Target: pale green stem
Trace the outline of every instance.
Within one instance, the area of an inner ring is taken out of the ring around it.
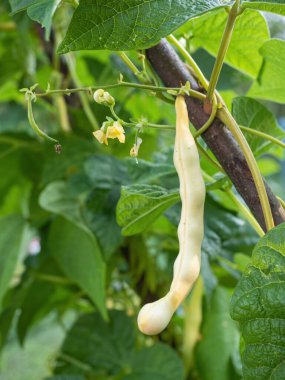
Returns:
[[[16,30],[16,24],[12,21],[8,21],[6,22],[0,22],[0,31],[6,32],[8,31],[12,31]]]
[[[132,61],[127,55],[125,52],[118,52],[118,54],[123,61],[129,68],[134,74],[134,75],[138,76],[141,72],[140,71],[135,65]]]
[[[224,170],[220,164],[210,157],[206,150],[201,146],[197,140],[196,139],[196,144],[198,149],[200,152],[210,164],[223,173],[224,173]]]
[[[285,143],[274,137],[270,135],[260,131],[250,128],[242,126],[239,126],[241,130],[245,131],[254,135],[258,136],[262,138],[270,141],[282,147],[283,148],[285,148]]]
[[[225,56],[228,50],[229,45],[231,40],[235,24],[237,18],[239,13],[239,5],[240,1],[236,0],[235,4],[234,4],[229,13],[227,22],[222,39],[215,63],[211,76],[207,93],[207,99],[211,101],[215,92],[216,87],[224,61]]]
[[[69,95],[73,93],[87,92],[89,93],[98,89],[110,89],[115,88],[126,87],[142,89],[151,91],[156,92],[166,92],[169,90],[178,91],[182,88],[176,87],[171,88],[167,87],[148,85],[126,82],[120,82],[120,83],[101,86],[80,87],[72,89],[66,89],[48,90],[45,92],[40,93],[36,93],[36,97],[43,97],[56,94],[62,94]],[[198,99],[203,100],[205,99],[205,95],[194,90],[189,90],[190,95]]]
[[[259,236],[263,236],[264,232],[252,214],[247,208],[236,196],[230,189],[215,189],[225,192],[227,195],[232,201],[236,206],[237,208],[247,221],[248,221],[258,234]],[[203,176],[205,180],[211,183],[215,183],[215,179],[208,174],[203,171]]]
[[[248,220],[260,237],[264,236],[265,233],[264,232],[252,214],[249,210],[235,195],[230,189],[226,189],[225,191],[228,196],[237,207],[241,214],[244,216],[246,220]]]
[[[277,196],[276,197],[279,201],[282,207],[285,209],[285,202],[281,197]]]
[[[40,137],[55,143],[59,143],[58,142],[56,139],[52,138],[49,136],[39,128],[34,118],[32,107],[32,96],[30,93],[26,93],[27,100],[28,106],[28,118],[30,125],[37,135]]]
[[[206,90],[208,89],[208,81],[207,81],[199,67],[191,56],[187,51],[172,34],[167,37],[167,40],[175,46],[179,52],[183,55],[186,60],[194,70],[195,74],[199,81]]]
[[[213,97],[212,108],[211,114],[210,116],[206,123],[194,134],[195,139],[196,138],[198,137],[206,131],[212,124],[215,118],[217,113],[218,105],[216,97],[215,96]]]
[[[267,230],[274,228],[274,223],[272,214],[264,182],[256,161],[254,156],[244,136],[235,120],[232,116],[227,108],[224,107],[220,110],[218,110],[218,114],[220,119],[229,129],[235,138],[239,145],[244,155],[252,175],[260,201],[262,209]]]
[[[93,130],[97,130],[99,127],[99,125],[91,109],[87,95],[83,92],[79,92],[80,101],[81,101],[84,112],[89,121],[92,126]],[[71,77],[73,81],[76,86],[81,87],[81,83],[76,71],[75,64],[73,56],[71,56],[71,52],[65,55],[65,56],[69,70]]]

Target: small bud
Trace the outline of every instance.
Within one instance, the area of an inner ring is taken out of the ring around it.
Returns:
[[[103,90],[104,89],[99,89],[95,91],[94,96],[94,101],[98,103],[98,104],[102,104],[109,107],[113,107],[115,104],[115,100],[108,92]]]

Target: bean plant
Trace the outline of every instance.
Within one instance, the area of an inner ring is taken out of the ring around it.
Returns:
[[[285,380],[285,182],[284,178],[285,118],[285,0],[15,0],[2,0],[0,4],[0,303],[0,380]]]

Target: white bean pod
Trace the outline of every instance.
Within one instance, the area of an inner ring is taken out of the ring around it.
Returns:
[[[180,183],[180,195],[182,203],[181,219],[178,227],[179,253],[174,263],[173,278],[169,292],[162,298],[155,302],[144,305],[140,311],[138,317],[138,326],[141,332],[148,335],[154,335],[159,333],[166,328],[172,316],[182,302],[189,293],[192,287],[199,275],[201,263],[201,246],[204,233],[204,225],[203,220],[205,196],[205,186],[200,167],[199,155],[197,149],[194,139],[189,129],[188,113],[184,97],[178,96],[175,103],[177,119],[176,120],[176,133],[174,153],[174,164],[178,174]]]

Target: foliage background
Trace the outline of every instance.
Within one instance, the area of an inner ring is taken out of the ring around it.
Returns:
[[[11,16],[9,3],[5,0],[0,5],[0,195],[0,248],[0,294],[2,301],[0,320],[0,345],[3,349],[0,372],[0,380],[35,380],[48,378],[61,380],[104,379],[151,379],[155,372],[156,379],[188,379],[242,379],[238,324],[229,317],[230,297],[247,264],[258,237],[222,190],[227,180],[202,157],[202,168],[217,181],[208,188],[205,215],[205,236],[202,255],[202,277],[169,327],[159,338],[145,338],[136,329],[135,318],[141,304],[163,295],[171,281],[172,265],[178,250],[176,232],[180,211],[177,195],[178,181],[172,162],[174,132],[170,131],[159,132],[146,128],[140,135],[143,141],[138,162],[128,157],[135,140],[135,131],[126,129],[126,145],[111,140],[108,147],[100,146],[92,136],[92,122],[100,125],[110,113],[108,109],[95,104],[89,96],[83,98],[76,95],[38,99],[34,106],[35,119],[50,135],[57,136],[63,147],[62,155],[55,154],[53,146],[36,138],[27,121],[25,100],[19,89],[37,83],[43,92],[50,83],[51,88],[116,83],[121,72],[128,81],[136,82],[137,78],[124,64],[114,51],[83,51],[68,54],[60,59],[55,52],[72,12],[70,4],[63,4],[54,17],[50,40],[46,40],[48,34],[24,12]],[[262,76],[264,87],[260,88],[260,70],[267,48],[273,49],[271,73],[275,71],[277,53],[284,57],[284,17],[247,13],[238,24],[218,87],[229,106],[233,101],[233,112],[240,124],[267,132],[281,138],[285,135],[276,124],[285,125],[284,93],[278,96],[274,87],[280,78]],[[226,13],[218,11],[189,21],[176,32],[177,36],[194,35],[187,42],[204,73],[209,78],[225,21]],[[175,124],[173,107],[148,93],[135,89],[120,89],[111,91],[116,100],[116,110],[122,119],[146,117],[152,123]],[[276,193],[284,198],[285,170],[283,149],[248,135],[262,172]],[[118,216],[128,204],[139,212],[165,201],[167,206],[156,218],[136,222],[137,235],[123,236],[116,220],[116,209],[123,187]],[[108,325],[101,319],[107,315],[105,301],[109,310],[117,310],[110,314],[112,324]],[[11,22],[11,30],[1,30],[1,26]],[[267,42],[269,37],[268,24],[271,36],[280,40]],[[76,320],[78,329],[68,331]],[[129,54],[140,65],[135,52]],[[15,267],[11,282],[8,275]],[[260,100],[247,98],[245,93]],[[6,277],[11,287],[7,290]]]

